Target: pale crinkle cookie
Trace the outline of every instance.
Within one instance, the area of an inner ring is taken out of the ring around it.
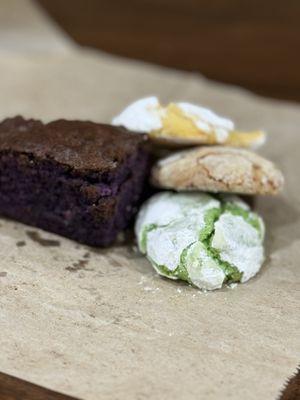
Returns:
[[[165,144],[169,146],[186,146],[204,144],[222,144],[239,147],[257,147],[263,144],[266,136],[264,132],[260,130],[249,132],[243,132],[235,130],[234,123],[230,119],[219,116],[209,109],[196,105],[185,102],[176,102],[170,103],[166,106],[162,106],[157,97],[149,97],[138,100],[131,104],[122,112],[112,120],[112,125],[121,125],[132,131],[139,132],[148,133],[150,138],[153,141],[159,144]]]
[[[154,185],[161,188],[173,189],[179,191],[185,191],[189,190],[193,191],[226,192],[245,194],[276,194],[282,189],[284,180],[281,172],[276,168],[272,162],[252,152],[246,150],[220,146],[213,147],[198,147],[191,150],[178,152],[161,160],[153,167],[151,180]]]
[[[135,231],[140,251],[148,258],[152,265],[159,274],[172,279],[181,279],[201,289],[211,290],[219,288],[226,282],[245,282],[258,272],[264,260],[263,242],[264,236],[264,225],[262,219],[256,214],[250,211],[248,205],[235,196],[221,196],[217,199],[205,193],[181,193],[163,192],[154,196],[143,205],[139,213],[135,227]]]

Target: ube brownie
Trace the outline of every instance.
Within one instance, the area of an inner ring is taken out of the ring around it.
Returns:
[[[7,217],[53,232],[92,246],[107,246],[114,241],[119,231],[125,228],[132,218],[140,201],[148,172],[149,160],[146,139],[143,135],[132,134],[125,129],[91,122],[59,120],[45,124],[37,120],[26,120],[19,116],[14,118],[4,120],[0,125],[0,214]]]

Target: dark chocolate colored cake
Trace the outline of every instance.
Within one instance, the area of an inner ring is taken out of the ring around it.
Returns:
[[[42,228],[93,246],[107,246],[115,240],[117,233],[128,225],[140,200],[148,170],[149,160],[145,136],[138,134],[133,134],[122,128],[89,122],[59,120],[46,124],[36,120],[25,120],[20,116],[0,122],[0,214],[20,221],[24,223]]]

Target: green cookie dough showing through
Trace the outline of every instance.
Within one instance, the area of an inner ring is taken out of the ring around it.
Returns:
[[[196,194],[184,193],[163,192],[157,194],[144,204],[138,216],[135,230],[140,251],[145,254],[156,271],[161,275],[171,279],[179,279],[187,282],[201,289],[211,290],[221,288],[224,283],[239,282],[245,282],[257,273],[263,262],[263,251],[264,225],[262,219],[256,214],[250,211],[246,203],[237,197],[231,196],[213,196],[203,193]]]
[[[248,210],[239,206],[233,202],[229,202],[225,201],[225,203],[221,203],[221,208],[214,208],[207,211],[204,218],[206,224],[204,228],[200,231],[199,239],[205,246],[210,256],[216,260],[225,273],[227,282],[238,282],[242,279],[243,272],[240,272],[238,268],[234,265],[228,262],[221,259],[220,252],[216,249],[212,247],[212,238],[213,240],[215,222],[219,220],[220,216],[226,212],[230,213],[235,216],[239,216],[243,218],[245,222],[249,224],[258,231],[261,238],[263,238],[264,234],[264,230],[263,225],[259,217]]]
[[[159,226],[156,224],[149,224],[151,225],[147,225],[142,232],[140,243],[140,251],[144,254],[146,253],[147,243],[147,236],[148,232],[157,228]]]
[[[224,272],[226,277],[226,282],[238,282],[241,280],[242,274],[238,269],[238,268],[228,262],[221,260],[220,253],[217,249],[213,248],[211,244],[214,233],[214,227],[215,223],[220,217],[223,212],[224,207],[222,206],[221,208],[208,210],[205,215],[204,218],[206,225],[201,231],[199,237],[200,240],[206,248],[207,252],[216,262],[219,266]],[[239,208],[235,205],[236,209]],[[248,211],[242,210],[246,212]]]

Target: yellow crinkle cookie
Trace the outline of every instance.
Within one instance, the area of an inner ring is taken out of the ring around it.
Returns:
[[[188,103],[181,102],[175,103],[171,103],[165,107],[161,106],[156,97],[148,97],[150,98],[141,99],[131,104],[119,115],[112,120],[113,125],[121,125],[133,131],[147,133],[154,142],[171,146],[184,146],[204,144],[222,144],[237,147],[253,148],[258,147],[264,143],[266,135],[262,130],[258,130],[251,132],[236,131],[234,124],[231,120],[219,116],[210,110],[205,108]]]

